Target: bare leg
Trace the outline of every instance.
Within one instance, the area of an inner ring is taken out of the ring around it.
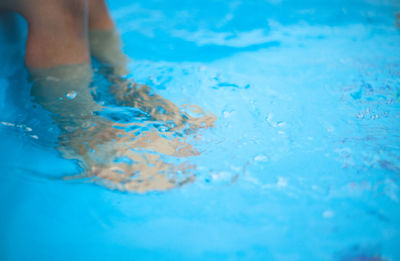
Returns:
[[[27,20],[29,29],[26,47],[26,55],[25,60],[28,68],[47,68],[59,65],[89,63],[90,59],[87,34],[88,20],[87,16],[88,8],[87,0],[4,0],[0,2],[0,7],[18,12]]]
[[[33,82],[31,93],[35,100],[45,108],[63,118],[75,119],[82,115],[89,115],[100,107],[95,103],[88,87],[92,76],[87,34],[88,22],[88,0],[0,0],[0,7],[20,13],[28,21],[28,35],[25,60]]]
[[[106,5],[105,0],[89,0],[89,43],[91,55],[103,64],[108,66],[113,73],[122,75],[127,73],[126,66],[127,58],[122,51],[122,43],[119,35],[115,29],[114,23],[111,18]]]
[[[127,73],[127,59],[122,50],[122,43],[119,35],[116,31],[104,0],[89,0],[89,40],[91,55],[103,64],[107,66],[106,76],[112,84],[109,91],[113,94],[118,105],[136,107],[148,113],[156,120],[167,122],[173,122],[173,126],[180,127],[185,122],[189,122],[197,127],[201,125],[208,126],[212,125],[214,118],[203,117],[197,120],[182,113],[176,105],[160,96],[151,92],[151,89],[145,85],[139,85],[133,82],[128,81],[123,77],[119,77]]]
[[[89,0],[89,29],[92,30],[102,30],[104,31],[109,30],[113,30],[114,28],[114,23],[108,11],[108,9],[104,0]]]
[[[21,14],[28,21],[28,35],[26,49],[25,61],[34,82],[31,91],[32,95],[38,103],[50,111],[63,117],[75,117],[82,114],[89,114],[98,107],[93,100],[88,87],[92,74],[90,64],[90,58],[87,33],[88,23],[88,5],[87,0],[3,0],[2,4],[5,8],[13,10]]]
[[[86,171],[86,176],[96,176],[117,189],[142,191],[153,190],[163,190],[178,186],[193,179],[193,176],[180,177],[179,173],[183,173],[192,167],[182,165],[176,166],[161,159],[163,158],[145,151],[152,151],[158,154],[179,157],[186,157],[199,154],[184,139],[176,136],[174,131],[163,130],[159,132],[152,124],[143,123],[119,124],[92,114],[93,111],[101,109],[93,100],[88,87],[91,77],[91,71],[87,32],[89,22],[91,30],[90,46],[92,55],[111,67],[116,75],[110,75],[115,83],[115,94],[121,105],[141,107],[157,119],[167,121],[179,114],[179,108],[159,96],[150,94],[149,87],[144,86],[136,91],[132,91],[136,85],[132,86],[119,77],[119,69],[126,65],[122,62],[125,58],[120,48],[120,42],[103,0],[4,0],[0,0],[0,6],[19,12],[28,20],[29,32],[26,50],[26,63],[33,79],[32,94],[37,102],[56,115],[57,122],[62,131],[59,150],[68,158],[78,159]],[[165,117],[153,107],[161,107],[172,116]],[[133,162],[120,162],[115,160],[124,157],[129,159]],[[88,6],[86,1],[90,1],[90,19],[87,18]],[[132,148],[145,150],[143,152],[134,152]],[[138,128],[144,130],[137,132],[131,131]],[[174,175],[178,173],[176,177],[171,178],[168,174]],[[181,122],[181,117],[177,118],[176,122]],[[148,128],[155,129],[150,132]]]

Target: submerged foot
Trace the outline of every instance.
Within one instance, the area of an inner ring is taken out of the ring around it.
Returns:
[[[77,160],[84,171],[82,175],[108,187],[116,189],[143,192],[151,190],[164,190],[173,188],[194,180],[193,172],[196,166],[186,165],[183,159],[200,154],[197,150],[187,142],[187,134],[196,132],[199,128],[211,127],[216,118],[206,114],[196,107],[198,113],[202,113],[201,117],[192,117],[174,104],[158,95],[151,93],[150,87],[131,84],[127,81],[119,85],[114,84],[111,90],[120,106],[134,107],[147,114],[147,118],[131,119],[124,123],[112,120],[102,115],[108,108],[95,103],[88,87],[88,80],[91,76],[91,72],[87,66],[63,66],[46,70],[32,72],[34,84],[32,90],[32,94],[37,102],[52,113],[55,120],[61,130],[58,149],[65,158]]]

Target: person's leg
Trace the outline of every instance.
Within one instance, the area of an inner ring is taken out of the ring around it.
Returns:
[[[0,5],[1,7],[15,11],[21,14],[28,21],[28,37],[26,45],[26,55],[25,60],[28,68],[47,68],[62,65],[90,63],[90,59],[87,34],[88,20],[87,14],[88,12],[88,5],[87,0],[3,0]]]
[[[87,34],[88,22],[88,5],[87,0],[7,0],[10,4],[6,7],[21,14],[28,21],[28,35],[26,47],[25,61],[33,82],[31,93],[37,103],[41,104],[46,109],[64,118],[76,118],[80,115],[89,115],[98,108],[88,88],[91,80],[92,74]]]
[[[92,30],[101,30],[105,31],[114,29],[114,23],[109,13],[105,0],[89,0],[89,29]]]
[[[105,75],[111,84],[109,91],[113,94],[117,105],[121,106],[136,107],[148,113],[156,120],[167,122],[173,122],[173,125],[181,127],[184,122],[190,122],[196,126],[200,126],[204,118],[204,126],[210,126],[215,119],[211,117],[204,117],[197,119],[183,114],[177,106],[173,103],[156,94],[151,92],[151,88],[145,85],[139,85],[131,81],[127,81],[124,77],[119,77],[127,73],[127,59],[125,55],[122,51],[122,43],[119,35],[115,29],[115,27],[106,5],[105,0],[89,0],[89,42],[91,55],[107,67],[105,71]]]
[[[114,74],[119,74],[121,75],[126,73],[126,68],[127,58],[122,51],[122,43],[119,35],[115,28],[114,23],[109,13],[105,0],[89,0],[89,43],[91,55],[104,65],[108,66]]]

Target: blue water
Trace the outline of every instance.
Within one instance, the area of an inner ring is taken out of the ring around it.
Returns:
[[[129,66],[130,76],[140,83],[146,83],[157,93],[179,105],[195,104],[218,117],[214,127],[202,130],[190,141],[202,154],[186,159],[187,164],[195,165],[196,182],[165,192],[136,193],[113,190],[85,179],[65,181],[62,177],[79,173],[79,168],[75,161],[63,159],[52,142],[57,136],[56,128],[47,112],[40,108],[32,109],[26,70],[23,64],[23,53],[26,25],[18,18],[21,35],[2,27],[0,37],[0,260],[336,260],[400,260],[400,180],[400,29],[395,26],[395,14],[400,11],[400,3],[395,1],[311,1],[278,0],[250,1],[160,1],[154,0],[142,1],[110,0],[110,8],[124,43],[124,51],[131,59]]]

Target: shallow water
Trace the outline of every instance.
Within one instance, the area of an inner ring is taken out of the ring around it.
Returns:
[[[395,25],[395,13],[400,11],[400,5],[394,1],[274,1],[143,1],[137,2],[118,0],[109,5],[122,37],[125,52],[132,60],[129,64],[129,78],[150,86],[153,91],[180,106],[194,104],[217,117],[214,126],[186,136],[189,143],[200,153],[191,157],[171,159],[176,164],[184,163],[193,166],[194,182],[166,192],[152,192],[141,194],[110,189],[87,178],[67,181],[61,178],[79,173],[77,161],[63,159],[55,147],[58,132],[48,113],[39,107],[32,110],[22,51],[24,36],[7,38],[0,33],[2,65],[0,72],[0,158],[0,260],[327,260],[400,260],[399,244],[400,240],[399,176],[400,172],[400,31]],[[23,22],[20,30],[27,31]]]

